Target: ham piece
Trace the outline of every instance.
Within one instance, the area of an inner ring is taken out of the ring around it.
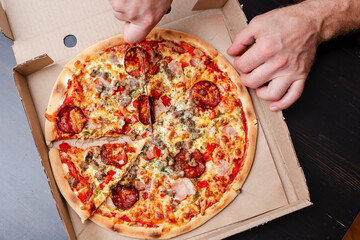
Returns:
[[[180,62],[175,61],[171,61],[168,65],[169,69],[174,73],[178,75],[181,75],[183,70],[182,71],[182,66]]]
[[[160,115],[168,110],[168,106],[167,108],[163,103],[161,99],[159,99],[154,101],[154,111],[155,119],[159,119],[158,118]]]
[[[237,133],[233,127],[229,125],[228,125],[224,127],[223,126],[222,132],[226,134],[224,135],[231,136],[237,136]]]
[[[218,175],[220,176],[224,176],[227,171],[228,171],[230,167],[230,163],[226,161],[219,161],[219,164],[214,168],[214,172]]]
[[[185,199],[188,196],[195,194],[196,192],[195,186],[193,184],[190,179],[186,178],[180,178],[171,183],[171,188],[175,193],[175,199],[180,200],[180,201]]]

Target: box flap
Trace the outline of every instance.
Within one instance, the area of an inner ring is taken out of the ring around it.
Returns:
[[[117,20],[113,15],[113,11],[108,1],[88,0],[85,5],[83,1],[61,0],[63,1],[51,1],[50,5],[48,1],[40,0],[4,0],[4,7],[6,10],[7,16],[12,28],[13,33],[16,37],[13,47],[15,58],[18,64],[26,61],[42,54],[47,53],[56,63],[75,56],[84,49],[100,41],[118,34],[122,34],[123,22]],[[190,17],[198,13],[191,10],[197,0],[183,0],[181,1],[173,1],[171,13],[164,16],[158,25],[161,25],[179,20],[178,19]],[[64,38],[69,35],[74,35],[77,39],[77,45],[71,48],[65,46]]]
[[[6,14],[0,0],[0,31],[8,38],[12,40],[14,40],[14,39],[8,20]]]
[[[42,54],[44,55],[41,55],[24,63],[18,65],[13,69],[23,75],[29,75],[49,65],[53,63],[53,60],[46,54]]]
[[[222,8],[227,1],[228,0],[198,0],[196,4],[195,5],[192,10],[202,10],[211,9]]]
[[[242,12],[242,7],[237,0],[228,0],[222,9],[224,17],[226,22],[229,35],[232,41],[233,42],[235,35],[243,29],[247,24],[247,19],[243,11]],[[238,19],[235,22],[234,19]]]

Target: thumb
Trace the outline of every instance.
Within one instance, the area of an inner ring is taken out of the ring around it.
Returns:
[[[247,27],[246,27],[236,35],[232,45],[231,45],[227,51],[228,54],[233,56],[235,55],[239,55],[246,51],[251,44],[255,43],[255,38],[254,34],[248,25]]]
[[[151,30],[151,28],[149,29],[144,28],[138,25],[128,22],[126,22],[124,26],[123,33],[124,31],[124,40],[128,43],[133,44],[141,41],[144,40],[147,35]]]

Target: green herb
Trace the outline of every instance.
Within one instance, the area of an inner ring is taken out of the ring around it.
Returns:
[[[100,193],[100,189],[96,187],[94,191],[94,197],[98,197],[96,196]]]
[[[196,201],[200,196],[199,192],[197,190],[196,192],[193,196],[193,201]]]

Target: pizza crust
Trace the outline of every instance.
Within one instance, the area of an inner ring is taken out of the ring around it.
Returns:
[[[198,48],[208,55],[209,55],[209,57],[214,59],[219,54],[217,50],[209,44],[202,40],[192,35],[186,33],[173,30],[157,28],[151,31],[146,38],[146,40],[163,40],[163,39],[177,42],[178,43],[182,41],[183,41],[192,45]]]
[[[192,218],[192,220],[183,226],[177,227],[167,224],[158,228],[149,228],[137,226],[130,226],[123,224],[115,223],[109,218],[99,214],[94,214],[90,219],[94,222],[100,226],[112,231],[131,237],[135,238],[148,239],[166,239],[174,237],[183,234],[192,230],[202,225],[206,222],[224,209],[238,194],[238,192],[230,189],[218,203],[212,206],[206,210],[206,215],[201,215],[201,214],[196,217]]]
[[[74,193],[71,189],[68,182],[65,177],[65,175],[60,157],[60,154],[58,149],[52,148],[49,152],[50,163],[51,163],[53,173],[59,189],[63,196],[66,200],[68,203],[80,217],[82,221],[83,222],[90,217],[89,213],[85,210],[81,210],[82,203],[81,202]]]
[[[46,114],[51,115],[55,113],[63,103],[66,94],[67,84],[67,79],[71,78],[72,75],[69,69],[64,69],[59,76],[53,87],[52,92],[49,99],[48,105],[46,110]],[[45,139],[47,144],[49,145],[51,141],[55,140],[57,136],[56,131],[56,122],[50,121],[46,118],[45,121]]]

